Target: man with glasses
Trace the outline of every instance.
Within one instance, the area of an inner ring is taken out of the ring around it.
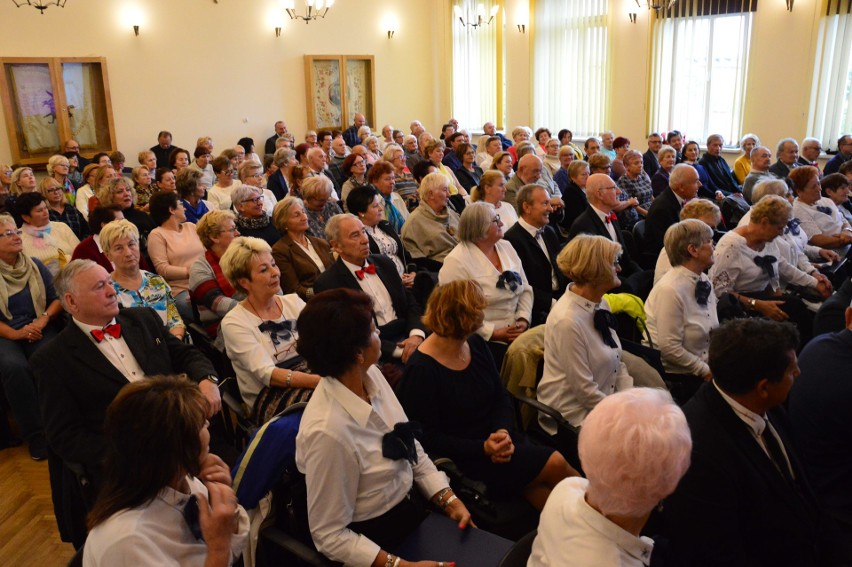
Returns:
[[[645,224],[645,238],[642,252],[655,262],[663,246],[663,241],[666,230],[680,220],[680,212],[684,203],[696,197],[698,189],[701,185],[697,171],[690,164],[676,164],[672,170],[669,180],[669,187],[656,197],[649,208]]]
[[[662,138],[659,133],[654,132],[648,136],[647,141],[648,150],[643,155],[643,168],[649,177],[653,177],[656,172],[661,168],[657,158],[657,154],[662,146]]]
[[[80,146],[78,142],[73,139],[68,139],[63,146],[63,153],[68,152],[72,152],[77,155],[78,165],[78,169],[81,170],[92,161],[84,157],[80,153]]]
[[[803,140],[800,152],[800,155],[797,161],[798,165],[808,165],[816,167],[819,169],[818,159],[822,152],[822,147],[821,142],[817,139],[812,137],[808,137]]]
[[[824,169],[824,175],[839,172],[840,166],[851,159],[852,159],[852,135],[848,134],[845,134],[838,139],[838,153],[828,161]]]

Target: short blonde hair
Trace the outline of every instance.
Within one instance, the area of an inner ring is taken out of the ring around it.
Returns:
[[[91,187],[96,194],[98,190],[102,185],[104,179],[110,170],[120,177],[115,171],[112,165],[99,165],[96,169],[94,175],[94,185]]]
[[[423,318],[424,325],[439,336],[458,340],[466,338],[482,326],[484,319],[484,312],[487,302],[481,286],[474,280],[464,279],[450,282],[434,289],[429,298]]]
[[[0,226],[11,226],[17,228],[16,222],[14,218],[11,214],[7,213],[0,213]]]
[[[240,292],[249,293],[239,283],[240,278],[251,279],[251,260],[263,252],[271,252],[271,248],[267,242],[261,239],[252,237],[239,237],[234,240],[220,259],[220,267],[231,285]]]
[[[672,266],[680,266],[691,257],[688,248],[691,245],[697,248],[709,242],[713,236],[713,230],[701,220],[689,218],[672,225],[666,230],[664,237],[664,244],[666,252]]]
[[[425,152],[427,156],[432,153],[435,149],[439,147],[442,149],[446,149],[446,146],[443,140],[438,139],[437,141],[433,139],[425,145]]]
[[[722,215],[720,209],[716,204],[709,200],[701,198],[691,200],[683,206],[679,215],[680,220],[691,219],[701,219],[705,217],[713,217],[715,227],[721,221]]]
[[[144,162],[149,155],[154,155],[156,158],[156,156],[153,151],[148,150],[144,150],[146,151],[140,151],[138,154],[137,159],[140,165],[144,165]]]
[[[570,241],[560,253],[557,258],[558,267],[569,279],[580,285],[595,285],[602,284],[612,281],[614,273],[613,265],[622,251],[621,245],[602,236],[581,234]]]
[[[448,178],[439,172],[432,172],[424,177],[421,182],[420,186],[418,189],[418,194],[421,200],[422,201],[426,200],[431,192],[441,187],[449,188],[450,182]]]
[[[279,233],[283,235],[287,232],[286,226],[286,222],[290,215],[290,211],[294,205],[299,205],[304,211],[304,202],[300,198],[290,195],[288,195],[275,205],[272,216],[272,221],[273,225]]]
[[[792,206],[785,198],[775,195],[766,195],[752,207],[751,212],[750,223],[758,224],[764,220],[775,226],[780,226],[786,224],[790,219],[792,211]]]
[[[238,168],[238,176],[241,182],[245,182],[245,178],[253,171],[258,170],[262,171],[263,168],[262,165],[250,159],[241,162]]]
[[[214,244],[211,238],[218,236],[221,232],[223,223],[229,219],[235,221],[236,215],[232,212],[228,210],[224,210],[214,209],[203,215],[196,226],[196,231],[204,247],[210,249]]]
[[[96,188],[95,194],[101,206],[105,206],[114,204],[113,198],[118,189],[119,184],[125,184],[131,192],[133,202],[135,205],[136,199],[136,194],[128,180],[120,176],[112,179],[107,185]]]
[[[58,165],[62,165],[63,164],[70,167],[69,159],[59,153],[50,157],[46,167],[48,176],[52,176],[54,168]]]
[[[22,166],[24,167],[19,167],[14,170],[11,175],[10,193],[13,195],[21,195],[23,192],[21,188],[18,184],[18,181],[20,177],[24,172],[29,171],[34,175],[34,171],[29,166]]]
[[[494,170],[488,170],[483,173],[480,179],[480,183],[476,186],[474,186],[471,192],[471,200],[475,202],[480,201],[485,199],[485,188],[492,186],[500,179],[505,179],[501,171]]]
[[[140,235],[137,227],[131,222],[125,219],[110,222],[101,229],[99,238],[101,247],[106,255],[109,253],[113,244],[118,241],[125,238],[138,243]]]
[[[37,187],[38,192],[46,198],[47,198],[48,194],[48,189],[54,185],[59,186],[62,190],[60,194],[62,195],[62,202],[63,204],[67,203],[67,198],[65,197],[65,193],[64,188],[57,180],[52,177],[48,176],[43,178],[39,183]]]
[[[330,198],[333,190],[333,185],[330,179],[324,175],[315,175],[301,181],[300,192],[304,200],[312,199],[321,197]]]

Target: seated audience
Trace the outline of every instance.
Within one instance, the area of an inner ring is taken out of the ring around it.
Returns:
[[[35,460],[47,459],[47,448],[43,432],[42,419],[38,406],[36,385],[28,360],[33,353],[56,336],[57,330],[51,322],[58,319],[62,312],[54,287],[52,274],[39,259],[32,258],[23,252],[21,230],[17,229],[14,219],[9,214],[0,214],[0,303],[0,383],[10,406],[21,437],[27,442],[30,456]]]
[[[75,206],[82,215],[87,219],[90,210],[99,203],[104,205],[109,203],[101,203],[98,194],[105,188],[109,186],[112,180],[119,177],[111,165],[101,165],[91,164],[91,169],[87,166],[84,170],[83,174],[88,184],[78,189],[75,200]]]
[[[460,195],[465,196],[468,194],[451,169],[442,163],[444,153],[446,148],[443,141],[439,140],[433,140],[423,147],[427,158],[435,167],[438,173],[444,176],[448,181],[448,187],[450,196]]]
[[[324,176],[317,175],[306,179],[300,185],[300,191],[304,204],[304,209],[308,218],[308,234],[318,238],[325,238],[325,227],[330,218],[343,212],[338,203],[332,200],[333,185],[330,179]]]
[[[850,189],[852,185],[852,181],[845,175],[839,173],[826,176],[820,179],[820,183],[823,194],[827,197],[834,203],[847,225],[852,222],[852,211],[849,206],[850,202],[849,197]]]
[[[560,231],[563,235],[569,231],[572,224],[588,207],[588,201],[585,190],[586,184],[591,172],[587,162],[580,160],[571,160],[569,164],[554,176],[562,192],[562,198],[565,205],[562,220],[559,225],[564,230]]]
[[[276,199],[271,191],[263,187],[263,169],[261,164],[251,159],[247,159],[241,163],[238,169],[238,178],[242,184],[254,187],[260,191],[263,197],[263,211],[267,216],[271,216],[276,203]]]
[[[208,147],[199,145],[195,149],[193,153],[195,159],[187,168],[197,171],[202,175],[200,181],[204,189],[204,195],[217,180],[210,163],[212,159]]]
[[[710,331],[718,326],[717,301],[710,282],[705,272],[714,262],[713,229],[699,219],[687,219],[673,225],[667,230],[665,238],[665,250],[672,267],[654,286],[645,304],[646,322],[652,347],[660,351],[664,368],[670,380],[674,397],[682,404],[689,399],[703,382],[711,379],[707,361]]]
[[[448,485],[446,476],[438,471],[405,425],[397,425],[392,433],[390,424],[400,424],[408,419],[390,387],[375,366],[381,353],[378,333],[373,322],[372,300],[366,294],[348,289],[337,289],[316,296],[303,310],[297,322],[299,332],[298,349],[313,370],[323,377],[303,415],[296,441],[296,464],[306,478],[308,518],[312,536],[318,550],[328,558],[349,565],[409,565],[385,550],[394,548],[419,525],[427,513],[420,495],[429,500],[465,529],[470,522],[470,514]],[[399,439],[406,450],[383,450],[383,439]],[[328,325],[329,320],[346,320],[348,325]]]
[[[231,197],[233,208],[237,214],[236,221],[236,226],[242,236],[261,238],[272,246],[279,240],[281,236],[271,221],[270,216],[264,212],[264,198],[260,189],[247,185],[241,185],[233,190]]]
[[[717,235],[722,236],[715,230],[722,218],[721,211],[717,205],[708,199],[695,198],[686,203],[681,210],[679,217],[680,221],[688,219],[696,219],[703,222],[714,231],[714,242],[717,238]],[[655,265],[654,274],[654,286],[656,286],[663,276],[671,270],[672,266],[665,247],[660,252]]]
[[[799,160],[799,144],[794,138],[785,138],[778,142],[776,150],[776,162],[770,166],[769,171],[779,178],[783,179],[787,178],[794,168],[799,167],[798,158]]]
[[[545,154],[542,158],[543,164],[548,173],[552,176],[559,170],[561,166],[558,155],[559,150],[561,146],[560,142],[555,138],[550,138],[545,145]]]
[[[807,288],[812,288],[824,298],[829,296],[829,289],[825,282],[803,272],[788,262],[774,241],[782,234],[791,216],[792,207],[784,198],[774,195],[764,196],[752,209],[749,223],[726,233],[719,242],[715,256],[715,262],[709,273],[717,297],[727,292],[739,301],[745,309],[756,315],[780,321],[789,319],[798,325],[803,345],[810,339],[814,314],[808,310],[799,297],[780,291],[781,282]]]
[[[119,205],[125,219],[133,223],[140,232],[140,249],[144,259],[147,254],[147,239],[151,231],[155,229],[157,225],[149,214],[135,207],[133,192],[125,178],[115,177],[106,186],[99,189],[98,198],[99,206]]]
[[[296,350],[297,331],[296,320],[306,303],[295,294],[281,295],[279,271],[272,256],[271,249],[262,239],[240,237],[235,240],[222,256],[221,263],[223,273],[232,287],[245,295],[245,299],[228,312],[222,320],[221,327],[226,351],[234,366],[242,398],[251,410],[251,420],[261,425],[293,403],[307,401],[321,378],[310,372],[304,360]]]
[[[127,386],[109,406],[104,426],[107,450],[103,470],[103,488],[89,517],[90,533],[84,548],[84,564],[93,567],[134,564],[184,565],[188,567],[227,567],[240,557],[248,541],[249,519],[245,510],[237,503],[227,465],[210,451],[206,401],[195,385],[181,376],[157,376]],[[163,434],[151,434],[151,424],[156,424]]]
[[[157,193],[150,201],[151,217],[159,226],[151,232],[148,238],[148,251],[155,269],[168,283],[173,291],[175,302],[182,318],[186,321],[194,321],[189,294],[189,279],[190,269],[194,262],[204,254],[204,248],[197,234],[195,224],[187,221],[185,210],[176,193]]]
[[[722,192],[716,190],[705,168],[698,162],[700,155],[700,148],[698,142],[690,141],[684,145],[683,154],[683,163],[690,165],[697,171],[701,185],[698,191],[699,197],[717,201],[721,201],[725,196]]]
[[[544,343],[544,371],[536,393],[538,400],[557,410],[571,425],[581,426],[589,412],[608,395],[632,387],[634,383],[623,362],[620,342],[614,328],[615,320],[603,295],[620,284],[617,259],[621,247],[618,243],[601,236],[577,235],[560,253],[557,259],[560,269],[572,282],[553,308],[547,318]],[[543,415],[539,420],[542,428],[552,435],[556,433],[555,424]]]
[[[158,167],[156,171],[155,178],[156,192],[176,192],[176,175],[173,170],[168,167]]]
[[[124,307],[147,307],[152,309],[160,316],[162,323],[172,335],[179,339],[184,339],[186,327],[177,305],[170,286],[163,277],[140,269],[139,235],[135,226],[127,220],[120,220],[107,224],[101,232],[101,243],[105,254],[115,268],[111,275],[111,281],[116,293],[117,301]]]
[[[732,193],[737,193],[741,191],[741,186],[734,177],[733,173],[722,155],[722,148],[724,144],[724,139],[721,135],[713,134],[707,138],[706,152],[699,162],[706,170],[715,190],[720,191],[726,196]]]
[[[345,180],[342,185],[341,194],[341,202],[345,203],[348,195],[353,189],[368,185],[366,174],[367,170],[367,163],[366,158],[359,153],[355,154],[351,154],[343,159],[340,169]]]
[[[456,236],[459,224],[459,214],[448,208],[449,194],[449,182],[446,177],[434,171],[423,178],[419,188],[420,204],[410,216],[404,225],[401,234],[403,243],[415,262],[426,260],[423,265],[429,264],[430,269],[437,271],[446,257],[458,242]]]
[[[393,228],[398,234],[401,230],[403,225],[409,216],[409,212],[402,198],[395,190],[395,175],[393,167],[390,163],[382,160],[374,164],[366,175],[370,185],[376,189],[381,197],[380,204],[382,211],[382,216]]]
[[[504,176],[498,171],[490,170],[482,175],[479,185],[472,188],[471,197],[472,202],[482,201],[491,205],[500,217],[506,231],[518,221],[518,214],[513,206],[504,200],[506,193],[506,181]]]
[[[658,152],[658,160],[660,167],[651,179],[652,190],[654,197],[659,196],[668,186],[670,174],[676,162],[676,153],[675,149],[667,145],[663,145]]]
[[[189,151],[182,148],[175,148],[170,152],[168,160],[169,168],[175,177],[184,169],[189,166],[191,159]]]
[[[471,203],[461,215],[458,234],[459,243],[447,256],[439,273],[439,283],[443,285],[455,280],[468,279],[476,281],[483,289],[486,300],[483,323],[476,332],[487,341],[497,363],[501,364],[507,346],[530,326],[532,318],[533,292],[527,280],[520,258],[511,244],[503,239],[502,223],[498,214],[487,203]]]
[[[407,212],[411,212],[416,208],[419,203],[419,199],[417,195],[417,189],[418,185],[414,178],[412,173],[407,166],[404,151],[401,146],[394,144],[390,144],[384,149],[383,159],[394,167],[394,176],[395,184],[394,191],[401,197]]]
[[[760,140],[755,134],[747,133],[741,139],[739,145],[742,151],[742,155],[737,158],[734,165],[734,175],[737,181],[740,185],[744,185],[745,180],[751,171],[752,167],[751,154],[754,148],[761,146]]]
[[[107,224],[115,220],[123,220],[124,216],[119,205],[110,205],[97,207],[90,212],[89,221],[89,225],[92,227],[93,233],[81,242],[74,250],[72,256],[72,260],[83,259],[88,259],[94,261],[110,273],[115,268],[103,252],[100,242],[100,233],[103,227]]]
[[[290,190],[288,180],[291,170],[297,163],[295,159],[295,154],[294,150],[281,148],[280,150],[276,150],[272,157],[273,163],[276,169],[274,173],[270,174],[267,180],[267,187],[273,194],[276,200],[279,201],[288,195]]]
[[[332,219],[327,227],[327,236],[338,258],[332,266],[317,278],[315,289],[316,293],[331,289],[346,288],[364,292],[371,297],[377,326],[381,340],[381,361],[395,364],[408,362],[410,356],[425,337],[425,331],[421,321],[422,309],[409,289],[405,287],[392,261],[380,254],[370,254],[369,246],[363,224],[353,214],[344,214]],[[385,373],[393,383],[400,378],[390,369],[385,369]]]
[[[202,174],[197,170],[190,168],[186,168],[177,175],[176,185],[178,194],[185,213],[186,221],[193,224],[197,224],[200,218],[215,208],[208,202],[204,198],[206,191],[203,181]]]
[[[713,379],[703,385],[684,408],[693,443],[690,467],[672,495],[665,500],[659,527],[669,542],[672,564],[698,567],[739,566],[768,567],[802,567],[825,565],[818,557],[820,530],[815,501],[785,426],[787,421],[782,405],[799,371],[796,361],[798,335],[793,325],[760,319],[737,319],[724,324],[711,334],[709,365]]]
[[[771,151],[767,148],[763,146],[757,146],[752,149],[750,157],[750,170],[743,182],[743,196],[747,203],[752,204],[755,202],[752,195],[754,187],[758,182],[764,179],[778,179],[775,175],[768,170],[771,162]]]
[[[323,238],[316,237],[308,233],[309,226],[308,219],[302,200],[291,195],[279,202],[274,209],[272,220],[281,237],[272,246],[272,254],[276,264],[280,271],[281,287],[285,294],[295,293],[305,301],[310,300],[314,293],[313,287],[318,276],[327,269],[334,261],[328,242]]]
[[[131,176],[133,183],[133,189],[136,195],[136,206],[147,213],[149,200],[156,190],[152,183],[152,177],[148,168],[144,164],[133,168]]]
[[[630,151],[630,139],[620,136],[613,139],[613,149],[615,153],[615,157],[612,161],[611,167],[613,179],[617,182],[619,178],[625,174],[624,156]]]
[[[458,156],[461,162],[459,167],[453,170],[462,187],[469,192],[475,187],[479,185],[483,171],[474,161],[475,155],[475,151],[472,145],[462,141],[457,147]]]
[[[511,153],[503,151],[505,152],[499,152],[494,156],[490,169],[499,171],[503,174],[507,181],[511,179],[514,174],[513,164],[516,162]]]
[[[23,252],[27,256],[40,260],[51,274],[55,277],[63,266],[70,262],[73,252],[79,241],[69,226],[61,222],[50,221],[47,202],[42,193],[32,192],[19,195],[16,201],[14,210],[23,221],[21,228],[22,232]]]
[[[397,233],[389,222],[382,217],[381,197],[377,191],[371,187],[362,187],[352,191],[347,199],[347,206],[350,212],[358,217],[363,224],[369,241],[370,254],[381,254],[392,260],[404,284],[409,288],[413,284],[415,273],[406,271],[410,258]]]
[[[89,236],[90,232],[88,224],[80,212],[67,201],[66,194],[63,187],[57,180],[52,177],[46,177],[39,183],[39,191],[45,199],[47,206],[49,218],[50,222],[61,222],[68,226],[77,238],[78,240],[82,240]]]
[[[76,188],[69,177],[70,169],[70,162],[68,158],[60,154],[57,154],[50,157],[46,166],[47,172],[47,177],[52,179],[57,182],[62,189],[65,198],[65,202],[69,204],[73,207],[76,196]]]
[[[207,198],[213,207],[222,210],[227,210],[232,208],[232,194],[241,184],[233,179],[233,170],[231,162],[227,157],[220,156],[212,160],[213,171],[216,178],[216,183],[207,191]]]
[[[619,191],[618,200],[629,205],[618,212],[619,221],[626,230],[631,230],[640,219],[646,217],[655,196],[651,178],[644,172],[642,154],[636,150],[630,150],[624,154],[623,161],[625,172],[617,181]],[[655,175],[657,178],[665,168],[661,167]],[[667,188],[669,172],[665,173]],[[669,162],[671,157],[666,157],[664,161]]]
[[[648,210],[645,225],[645,236],[643,246],[643,252],[646,256],[656,258],[663,247],[664,236],[669,227],[679,221],[680,212],[685,202],[695,198],[701,183],[697,171],[691,166],[687,164],[678,164],[673,168],[669,178],[668,187],[654,199]]]
[[[468,478],[486,483],[489,496],[498,498],[520,494],[541,511],[554,487],[563,479],[577,474],[560,453],[551,448],[529,443],[515,430],[512,404],[485,341],[476,332],[484,316],[487,300],[479,284],[472,280],[458,280],[438,287],[430,296],[423,322],[434,332],[418,348],[410,359],[398,390],[400,401],[408,416],[423,426],[423,447],[431,458],[449,457]]]
[[[579,454],[586,477],[573,477],[560,482],[553,491],[543,511],[527,565],[531,567],[566,567],[576,565],[593,565],[597,567],[640,567],[650,564],[654,541],[640,534],[654,508],[673,492],[689,466],[692,443],[689,428],[683,413],[664,390],[636,388],[608,396],[590,412],[579,434]]]
[[[191,299],[198,311],[199,321],[211,337],[216,337],[215,346],[223,347],[218,331],[220,320],[244,298],[245,294],[236,290],[225,277],[220,264],[220,259],[236,237],[240,236],[235,223],[235,215],[230,211],[214,210],[202,217],[196,227],[196,232],[205,249],[204,254],[195,261],[190,268],[189,283]]]

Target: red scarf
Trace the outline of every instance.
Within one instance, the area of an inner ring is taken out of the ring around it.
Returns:
[[[223,273],[219,264],[219,259],[211,250],[205,250],[205,257],[212,268],[217,281],[224,295],[232,298],[236,291],[231,285],[223,274]]]

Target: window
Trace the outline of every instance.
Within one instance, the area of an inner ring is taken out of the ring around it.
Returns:
[[[841,135],[852,132],[852,113],[849,106],[852,101],[852,0],[828,0],[826,12],[820,22],[814,69],[813,87],[809,112],[808,130],[828,148],[836,149],[837,141]]]
[[[498,45],[499,25],[503,24],[497,0],[457,0],[453,5],[452,21],[453,95],[453,115],[464,127],[480,129],[485,122],[495,122],[499,128],[502,123],[502,109],[498,108],[498,86],[502,81],[502,73],[498,74],[498,69],[502,69],[503,61]],[[469,24],[480,22],[475,27]]]
[[[652,71],[649,109],[649,130],[662,132],[674,129],[682,130],[689,139],[705,140],[710,134],[722,134],[727,144],[736,144],[741,134],[746,84],[748,55],[752,22],[751,10],[756,9],[756,0],[682,0],[668,12],[660,11],[653,25]]]
[[[606,125],[606,88],[609,71],[608,42],[608,0],[567,1],[563,0],[537,0],[535,4],[534,18],[533,119],[535,127],[546,126],[552,129],[570,128],[575,137],[585,137],[598,134]]]

